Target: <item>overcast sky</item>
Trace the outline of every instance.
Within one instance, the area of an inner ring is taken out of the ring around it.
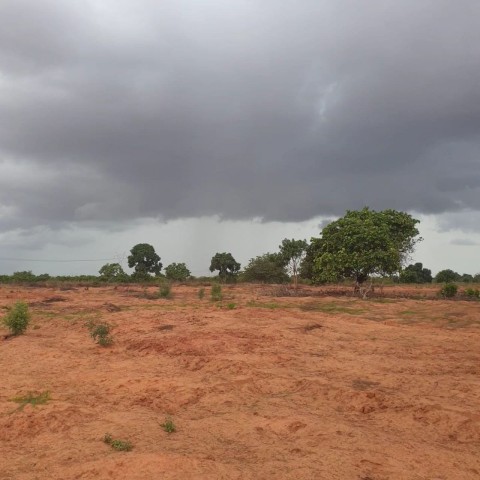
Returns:
[[[423,221],[420,226],[424,240],[413,257],[435,271],[446,267],[473,274],[480,270],[480,1],[476,0],[281,0],[0,0],[0,274],[22,269],[53,273],[96,273],[106,258],[123,261],[135,243],[152,243],[165,264],[185,260],[195,274],[207,273],[210,257],[218,251],[230,251],[243,265],[251,257],[276,248],[284,237],[307,238],[319,235],[321,223],[367,205],[376,209],[393,208],[408,211]],[[94,262],[46,262],[46,260],[85,260]]]

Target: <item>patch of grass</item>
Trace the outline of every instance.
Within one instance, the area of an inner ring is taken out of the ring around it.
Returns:
[[[233,303],[228,303],[227,305],[227,309],[230,309],[231,310],[236,308],[236,304],[232,302]]]
[[[248,301],[246,305],[249,307],[262,308],[273,309],[280,308],[283,306],[275,302],[258,302],[253,300],[249,301]]]
[[[100,345],[104,347],[110,346],[113,342],[113,338],[110,333],[111,332],[111,328],[108,324],[104,323],[99,323],[89,322],[87,325],[90,331],[91,337]]]
[[[41,405],[45,404],[51,399],[49,391],[45,391],[37,394],[30,392],[24,396],[19,396],[12,399],[13,402],[20,404],[19,409],[23,409],[28,403],[34,406]]]
[[[176,427],[173,421],[170,417],[166,417],[164,423],[163,423],[160,425],[165,432],[169,433],[173,433],[176,431]]]
[[[109,445],[114,449],[118,451],[130,451],[134,448],[130,441],[126,441],[117,439],[113,439],[112,435],[108,433],[106,433],[104,437],[104,443],[105,443]]]
[[[159,293],[158,293],[160,298],[169,299],[173,298],[172,297],[171,287],[168,283],[164,283],[166,284],[161,285],[159,289]]]
[[[204,288],[200,288],[198,291],[198,297],[201,301],[204,298],[205,294],[205,290]]]
[[[365,309],[360,308],[356,308],[348,305],[341,305],[331,302],[333,303],[309,303],[298,306],[303,311],[318,311],[326,313],[343,313],[352,315],[356,315],[364,313]]]
[[[5,316],[3,322],[7,328],[11,331],[11,335],[15,336],[24,334],[26,331],[30,322],[31,316],[29,312],[28,305],[24,302],[20,301],[15,303]]]
[[[211,300],[214,301],[221,301],[223,297],[222,292],[222,288],[220,284],[213,284],[211,288]]]

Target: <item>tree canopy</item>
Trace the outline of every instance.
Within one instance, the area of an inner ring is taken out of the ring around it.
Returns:
[[[416,263],[414,264],[408,265],[405,269],[401,271],[399,278],[400,283],[415,283],[419,284],[432,282],[432,274],[430,269],[424,268],[422,263]]]
[[[438,283],[447,283],[451,282],[460,281],[462,276],[458,273],[450,269],[445,269],[440,271],[439,271],[435,277],[435,282]]]
[[[295,289],[297,288],[298,280],[298,270],[301,262],[303,258],[308,244],[307,244],[306,240],[284,239],[279,247],[280,249],[280,254],[283,259],[285,264],[288,269],[294,280]]]
[[[327,225],[322,231],[320,247],[314,263],[314,278],[318,281],[334,281],[344,278],[353,278],[359,286],[373,275],[390,275],[399,271],[413,249],[416,243],[422,239],[418,238],[419,230],[415,227],[419,221],[413,218],[409,214],[393,210],[375,211],[366,207],[358,211],[347,211],[345,216]]]
[[[128,267],[136,269],[134,274],[137,278],[148,277],[151,272],[157,276],[161,273],[162,263],[160,263],[160,258],[156,253],[154,248],[151,244],[142,243],[134,246],[130,251],[131,255],[128,256]]]
[[[107,263],[101,267],[99,271],[101,281],[112,282],[122,282],[127,281],[128,277],[119,263]]]
[[[240,270],[241,265],[234,258],[231,253],[222,252],[224,253],[217,253],[212,257],[211,262],[210,268],[209,268],[211,272],[218,271],[221,281],[226,281],[230,279],[234,278],[235,274]]]
[[[266,254],[250,259],[249,263],[245,268],[242,274],[242,280],[249,282],[276,283],[286,283],[290,280],[286,270],[284,259],[279,253],[267,253]]]
[[[191,274],[190,270],[187,267],[185,263],[172,263],[165,268],[165,274],[166,278],[170,280],[181,281],[185,281]]]

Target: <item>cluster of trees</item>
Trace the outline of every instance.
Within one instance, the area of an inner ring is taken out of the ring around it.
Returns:
[[[292,281],[297,286],[299,277],[315,284],[342,281],[348,279],[354,280],[357,289],[361,290],[368,280],[374,277],[389,277],[401,283],[415,283],[480,282],[480,275],[459,274],[451,270],[442,270],[433,279],[431,271],[420,263],[405,266],[416,244],[421,240],[417,226],[419,221],[406,213],[390,209],[379,212],[366,207],[357,211],[347,211],[344,216],[324,227],[319,237],[311,238],[309,244],[306,240],[284,239],[276,252],[269,252],[251,259],[243,270],[230,252],[216,253],[211,259],[210,272],[218,272],[219,279],[224,283],[239,280],[250,282],[285,283]],[[114,282],[141,281],[160,276],[175,281],[184,281],[192,276],[185,263],[173,263],[167,266],[162,274],[161,259],[151,244],[141,243],[132,248],[128,257],[128,267],[133,269],[132,275],[128,275],[119,263],[107,263],[99,271],[101,281]],[[11,277],[13,281],[28,281],[48,280],[50,275],[35,276],[30,272],[17,272]]]

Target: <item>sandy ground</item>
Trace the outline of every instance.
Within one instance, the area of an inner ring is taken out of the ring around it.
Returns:
[[[313,288],[308,297],[268,297],[269,288],[242,286],[223,288],[227,298],[220,303],[210,302],[208,286],[204,300],[198,299],[198,287],[175,286],[173,300],[145,298],[142,287],[109,287],[66,290],[4,286],[0,288],[0,308],[22,298],[29,303],[33,316],[32,327],[22,336],[0,340],[0,479],[133,479],[356,479],[455,480],[480,478],[480,302],[426,299],[434,290],[418,290],[419,299],[377,299],[365,301],[349,297],[318,296]],[[86,326],[87,321],[106,321],[113,326],[114,345],[104,348],[94,343]],[[50,391],[51,400],[44,405],[20,405],[12,401],[15,397]],[[133,443],[132,452],[117,452],[102,441],[105,433]],[[160,426],[169,415],[178,431],[168,434]]]

